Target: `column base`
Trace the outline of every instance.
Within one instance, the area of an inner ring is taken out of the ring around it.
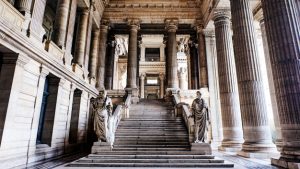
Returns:
[[[281,158],[271,158],[271,164],[279,167],[293,169],[300,169],[300,160],[296,161],[298,160],[293,161],[289,159],[283,158],[279,157]]]
[[[230,147],[220,146],[219,145],[218,150],[226,152],[239,152],[241,149],[241,147]]]
[[[138,103],[140,99],[139,98],[139,92],[138,88],[125,88],[125,90],[127,94],[127,95],[131,94],[131,103],[136,104]]]
[[[237,152],[237,155],[248,158],[253,158],[266,159],[270,159],[271,157],[275,157],[280,155],[280,153],[275,150],[277,149],[272,149],[274,150],[264,151],[248,151],[242,150]]]
[[[191,143],[191,151],[196,151],[204,155],[211,155],[212,153],[212,149],[210,144],[208,143]]]
[[[89,82],[94,88],[96,85],[96,79],[94,78],[89,78]]]
[[[236,152],[241,151],[243,142],[243,139],[242,141],[238,140],[235,141],[231,140],[232,141],[228,140],[226,141],[222,141],[222,143],[218,148],[218,150],[228,152]]]
[[[84,80],[84,72],[83,68],[79,65],[75,63],[72,65],[73,70],[72,68],[73,72],[75,72],[76,75],[78,75],[78,77],[82,77]]]

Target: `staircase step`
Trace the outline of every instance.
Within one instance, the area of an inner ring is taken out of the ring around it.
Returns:
[[[106,151],[98,152],[97,155],[204,155],[203,153],[199,152],[186,150],[176,151],[143,151],[138,150],[134,151]]]
[[[233,164],[218,163],[196,163],[198,164],[192,163],[72,163],[66,166],[69,167],[169,167],[176,168],[180,167],[193,168],[209,168],[213,167],[220,168],[232,168],[233,166]]]
[[[75,162],[82,163],[224,163],[224,160],[216,159],[96,159],[85,158],[78,160]]]
[[[185,154],[179,155],[109,155],[105,154],[101,155],[94,154],[90,154],[89,156],[88,154],[88,158],[96,159],[103,158],[112,158],[117,159],[115,158],[126,159],[161,159],[214,159],[214,156],[210,155],[183,155]]]

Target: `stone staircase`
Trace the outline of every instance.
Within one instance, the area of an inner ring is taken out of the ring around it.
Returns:
[[[195,151],[191,151],[186,128],[182,119],[178,117],[173,117],[173,115],[167,111],[167,106],[163,101],[157,100],[142,100],[139,104],[131,106],[130,113],[130,118],[122,120],[119,125],[116,134],[115,143],[112,151],[102,151],[95,154],[91,154],[67,165],[67,167],[152,167],[197,168],[201,167],[218,168],[229,168],[233,167],[233,164],[227,164],[221,159],[217,159],[211,155],[205,155]]]

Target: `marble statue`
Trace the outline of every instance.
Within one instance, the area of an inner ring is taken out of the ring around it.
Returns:
[[[192,103],[192,108],[191,106],[192,112],[192,116],[194,116],[195,126],[195,143],[205,142],[207,135],[208,128],[209,118],[208,108],[206,103],[204,99],[203,99],[200,91],[197,91],[197,97]]]
[[[92,103],[92,106],[94,114],[94,130],[96,134],[99,141],[107,142],[111,142],[111,133],[108,126],[109,126],[110,118],[112,118],[112,103],[110,98],[106,96],[106,92],[105,91],[101,91],[100,90],[99,95]]]

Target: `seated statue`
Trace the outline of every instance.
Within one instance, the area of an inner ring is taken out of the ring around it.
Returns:
[[[194,135],[195,141],[195,143],[205,142],[207,135],[208,126],[207,122],[209,122],[209,116],[208,109],[207,105],[200,92],[201,91],[197,91],[197,97],[192,103],[192,108],[191,106],[192,112],[192,116],[194,116],[195,126],[194,132],[195,136]]]
[[[108,142],[110,141],[109,138],[110,133],[108,129],[108,125],[109,119],[112,115],[112,103],[110,98],[106,96],[106,92],[105,91],[101,91],[100,90],[99,95],[92,103],[92,107],[94,115],[94,130],[96,134],[99,141]]]

